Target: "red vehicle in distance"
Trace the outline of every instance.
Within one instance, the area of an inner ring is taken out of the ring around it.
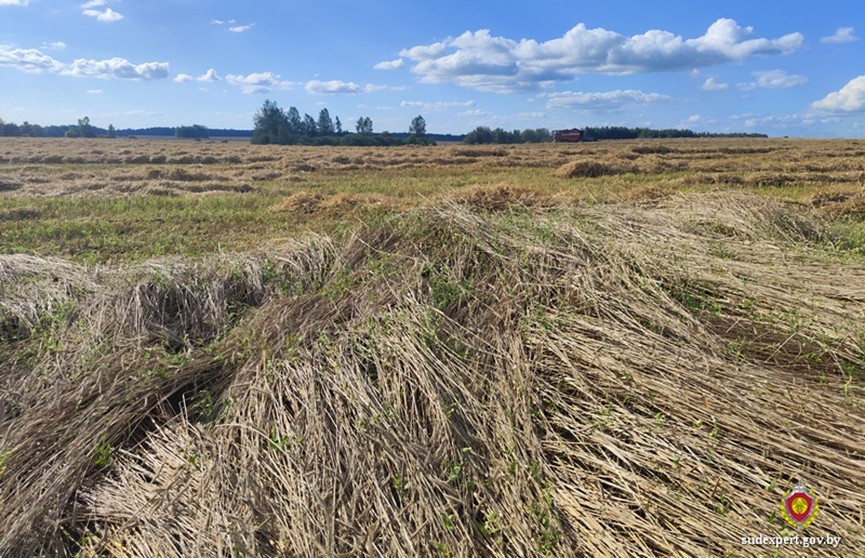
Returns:
[[[584,141],[584,134],[583,130],[573,128],[575,129],[557,130],[553,131],[553,140],[556,142],[577,142]]]

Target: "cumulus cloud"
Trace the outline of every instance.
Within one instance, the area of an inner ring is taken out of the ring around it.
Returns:
[[[48,48],[57,50],[61,50],[66,48],[67,46],[64,42],[60,41],[56,41],[54,42],[48,43],[43,45],[44,48]]]
[[[383,61],[378,63],[373,66],[374,69],[381,70],[392,70],[402,68],[404,65],[404,60],[401,58],[395,59],[397,60]]]
[[[252,24],[248,24],[236,26],[229,27],[228,31],[235,33],[242,33],[247,31],[253,28],[255,24],[253,22]]]
[[[595,112],[614,112],[620,110],[627,105],[638,104],[642,105],[672,100],[669,96],[656,93],[646,93],[636,90],[616,90],[605,92],[577,92],[567,91],[544,95],[547,99],[546,107],[550,109],[563,108],[576,109]]]
[[[221,78],[213,68],[209,68],[203,75],[198,77],[196,81],[205,82],[213,82],[221,80]]]
[[[106,10],[85,9],[82,11],[82,15],[95,18],[97,21],[104,22],[115,22],[124,19],[123,15],[109,8],[104,9]]]
[[[854,78],[838,91],[832,92],[822,99],[811,104],[811,108],[816,110],[837,113],[854,113],[865,112],[865,74],[864,75]]]
[[[702,90],[707,91],[714,91],[725,90],[729,88],[729,84],[716,81],[715,77],[708,77],[705,81],[701,88]]]
[[[792,74],[788,74],[782,70],[773,70],[769,71],[762,71],[752,72],[752,76],[756,78],[753,82],[739,84],[739,88],[743,90],[764,89],[773,89],[790,88],[802,85],[808,82],[808,78],[804,76]]]
[[[197,77],[187,74],[181,73],[176,76],[173,81],[178,82],[189,82],[193,81],[206,82],[214,82],[219,81],[222,79],[213,68],[209,68],[203,75]]]
[[[346,82],[338,80],[324,81],[313,80],[306,83],[304,88],[308,93],[317,95],[332,94],[355,94],[359,93],[364,89],[355,82]]]
[[[280,75],[270,72],[261,72],[259,73],[251,73],[245,76],[231,74],[227,75],[225,79],[231,84],[241,87],[242,91],[247,94],[267,93],[273,90],[282,90],[291,88],[294,83],[281,80]]]
[[[52,57],[36,49],[26,49],[14,48],[8,45],[0,44],[0,66],[11,67],[28,73],[57,72],[63,68],[63,64]]]
[[[822,37],[819,42],[826,44],[839,44],[853,42],[857,41],[859,39],[854,34],[854,27],[841,27],[836,30],[834,34],[830,36]]]
[[[756,37],[752,27],[742,27],[732,19],[719,19],[700,37],[687,39],[664,30],[652,30],[629,37],[601,28],[590,29],[581,23],[566,32],[562,37],[543,42],[532,39],[515,40],[490,34],[489,30],[468,31],[457,37],[427,45],[418,45],[401,51],[400,56],[415,62],[412,71],[420,75],[423,83],[451,83],[480,90],[504,92],[523,89],[533,89],[546,82],[568,80],[581,73],[623,74],[668,71],[682,71],[760,56],[787,54],[796,51],[804,41],[802,33],[795,32],[773,39]]]
[[[111,59],[98,61],[85,59],[76,59],[63,74],[82,77],[94,77],[102,79],[122,79],[145,80],[163,79],[169,76],[169,62],[149,62],[136,65],[122,58],[116,57]]]
[[[452,101],[448,102],[440,101],[431,102],[419,101],[409,101],[403,100],[399,105],[403,107],[415,107],[430,111],[437,111],[460,107],[469,107],[474,106],[475,102],[471,100],[463,102]]]

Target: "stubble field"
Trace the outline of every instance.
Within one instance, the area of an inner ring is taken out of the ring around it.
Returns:
[[[128,140],[30,140],[0,140],[0,556],[793,556],[857,556],[865,553],[865,141],[687,140],[470,147],[326,148],[255,146],[238,143]],[[742,545],[742,537],[796,534],[781,516],[780,501],[801,477],[819,498],[820,512],[804,536],[841,538],[841,544],[778,548]]]

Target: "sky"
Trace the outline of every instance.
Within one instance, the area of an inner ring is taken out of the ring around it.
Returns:
[[[406,132],[413,116],[423,115],[429,132],[460,134],[482,125],[507,129],[615,126],[689,129],[712,132],[751,132],[794,137],[865,137],[865,4],[860,0],[606,0],[600,1],[500,0],[496,2],[384,0],[247,1],[161,0],[0,0],[0,119],[15,123],[68,124],[88,115],[93,126],[127,128],[200,124],[213,128],[252,128],[253,115],[266,99],[317,117],[323,107],[352,132],[359,116],[371,117],[375,131]]]

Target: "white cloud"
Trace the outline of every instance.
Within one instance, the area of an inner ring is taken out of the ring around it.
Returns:
[[[808,82],[808,78],[804,76],[792,74],[788,74],[782,70],[772,70],[770,71],[762,71],[752,72],[752,76],[756,78],[754,82],[739,84],[738,87],[743,90],[764,89],[775,89],[790,88],[802,85]]]
[[[212,83],[222,79],[213,68],[209,68],[203,75],[197,77],[187,74],[181,73],[176,76],[173,81],[181,83],[195,81]]]
[[[708,77],[704,83],[701,87],[702,90],[707,91],[715,91],[724,90],[729,88],[729,84],[725,83],[717,82],[714,77]]]
[[[92,9],[84,9],[81,14],[83,15],[94,18],[101,22],[115,22],[124,19],[123,15],[109,8],[107,8],[103,11]]]
[[[219,81],[222,79],[213,68],[210,68],[202,75],[195,79],[201,82],[212,82]]]
[[[291,88],[294,84],[291,82],[281,80],[279,75],[271,72],[262,72],[258,73],[252,73],[245,76],[230,74],[225,77],[226,81],[233,85],[239,86],[245,94],[267,93],[275,89],[282,90]]]
[[[89,94],[103,94],[103,90],[99,89],[89,89],[85,91],[85,92]]]
[[[312,80],[306,83],[305,88],[307,93],[319,95],[324,94],[356,94],[362,92],[362,87],[354,82],[346,82],[337,80],[325,81]]]
[[[247,31],[253,28],[255,24],[253,22],[252,24],[248,24],[236,26],[233,26],[228,29],[230,32],[237,33],[242,33]]]
[[[401,58],[395,59],[397,60],[383,61],[378,63],[373,66],[374,69],[381,70],[392,70],[402,68],[404,65],[404,60]]]
[[[504,92],[536,88],[543,82],[569,80],[582,73],[626,74],[665,71],[682,71],[760,56],[787,54],[798,50],[804,39],[801,33],[791,33],[775,39],[755,37],[752,27],[742,27],[732,19],[719,19],[700,37],[689,39],[661,30],[650,30],[642,34],[629,37],[601,28],[589,29],[582,23],[572,28],[561,37],[543,42],[532,39],[515,40],[491,35],[489,30],[468,31],[455,38],[402,50],[399,55],[415,62],[412,71],[420,75],[423,83],[451,83],[480,90]]]
[[[231,25],[236,23],[236,19],[224,20],[216,19],[212,19],[210,24],[219,25],[224,25],[229,24]]]
[[[522,112],[516,114],[516,118],[522,120],[536,120],[544,117],[545,113],[538,111],[532,112]]]
[[[693,114],[688,117],[685,121],[685,122],[690,123],[697,123],[702,121],[705,119],[699,114]]]
[[[64,42],[60,41],[56,41],[43,45],[44,48],[48,48],[57,50],[61,50],[66,48],[67,46]]]
[[[88,9],[100,7],[107,5],[107,0],[91,0],[80,6],[84,9]]]
[[[491,112],[481,109],[471,109],[458,113],[458,116],[468,117],[475,118],[481,117],[492,116]]]
[[[63,71],[64,74],[82,77],[96,77],[102,79],[111,79],[115,78],[122,79],[145,80],[162,79],[168,77],[169,69],[169,62],[151,62],[135,65],[122,58],[116,57],[111,59],[101,61],[82,59],[77,59],[70,65],[68,69]]]
[[[854,34],[854,27],[841,27],[836,30],[834,34],[830,36],[822,37],[819,42],[826,44],[837,44],[853,42],[857,41],[859,39]]]
[[[36,49],[24,49],[14,48],[8,45],[0,44],[0,66],[11,67],[28,73],[57,72],[63,68],[63,64],[52,57]]]
[[[626,105],[637,104],[642,105],[672,100],[669,96],[656,93],[646,93],[636,90],[615,90],[606,92],[574,92],[568,91],[557,93],[553,93],[545,95],[547,99],[546,107],[550,109],[559,108],[576,109],[597,112],[616,112]]]
[[[474,106],[475,102],[471,100],[463,102],[459,102],[453,101],[449,102],[437,101],[433,102],[415,101],[405,101],[401,101],[400,106],[405,107],[417,107],[425,110],[432,111],[447,110],[445,109],[460,107],[469,107]]]
[[[832,92],[822,99],[811,104],[811,108],[820,111],[824,111],[836,113],[852,113],[865,112],[865,74],[851,80],[843,87],[838,91]]]
[[[27,6],[31,0],[0,0],[0,6],[8,5],[9,6]]]

